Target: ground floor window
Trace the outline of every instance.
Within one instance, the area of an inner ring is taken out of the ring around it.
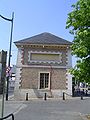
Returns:
[[[50,76],[49,73],[40,73],[40,89],[44,89],[49,88],[49,80]]]

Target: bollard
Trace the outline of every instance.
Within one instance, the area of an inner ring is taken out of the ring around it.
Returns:
[[[84,90],[83,88],[82,94],[84,95]]]
[[[44,100],[48,100],[46,98],[46,92],[44,95]]]
[[[88,90],[86,90],[86,96],[88,96]]]
[[[81,93],[81,100],[83,100],[83,95]]]
[[[65,100],[65,93],[63,91],[63,100]]]
[[[26,101],[28,101],[28,93],[26,93]]]

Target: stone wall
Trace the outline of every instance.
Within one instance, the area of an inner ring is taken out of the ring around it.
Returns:
[[[66,70],[64,69],[60,69],[50,68],[52,69],[48,68],[22,68],[22,70],[21,77],[22,75],[21,80],[21,88],[24,89],[38,89],[39,79],[39,73],[42,72],[50,72],[50,88],[53,89],[66,89]]]

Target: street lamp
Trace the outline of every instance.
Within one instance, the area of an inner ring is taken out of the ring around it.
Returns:
[[[7,21],[10,21],[11,23],[11,29],[10,40],[9,47],[9,51],[8,64],[8,68],[10,68],[11,55],[11,51],[12,43],[12,39],[13,27],[14,14],[14,12],[12,13],[12,17],[13,18],[9,19],[1,15],[0,16],[2,18]],[[9,74],[7,77],[7,81],[6,94],[6,100],[8,100],[8,94],[9,82]],[[9,71],[8,70],[8,72],[9,72]]]

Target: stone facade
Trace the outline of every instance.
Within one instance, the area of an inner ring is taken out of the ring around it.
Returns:
[[[64,45],[59,43],[60,44],[44,44],[38,43],[32,44],[31,42],[27,44],[27,42],[26,41],[23,45],[22,40],[19,44],[19,42],[15,43],[18,48],[17,66],[16,73],[15,93],[15,96],[16,98],[25,99],[25,96],[27,92],[30,98],[44,97],[44,93],[47,93],[47,96],[50,97],[58,97],[62,96],[63,91],[67,92],[70,94],[72,94],[72,82],[71,77],[68,73],[67,71],[71,68],[71,54],[70,45],[72,45],[68,43]],[[47,32],[47,34],[43,34],[44,36],[48,34]],[[50,35],[49,33],[50,37],[53,37]]]
[[[21,88],[24,89],[39,89],[38,80],[39,82],[39,72],[45,72],[43,73],[48,72],[49,72],[51,77],[50,78],[51,85],[50,88],[53,89],[66,89],[66,70],[65,69],[61,70],[63,69],[59,69],[53,68],[55,69],[51,68],[24,68],[22,69],[22,73],[21,77],[22,75],[21,80],[22,85]]]

